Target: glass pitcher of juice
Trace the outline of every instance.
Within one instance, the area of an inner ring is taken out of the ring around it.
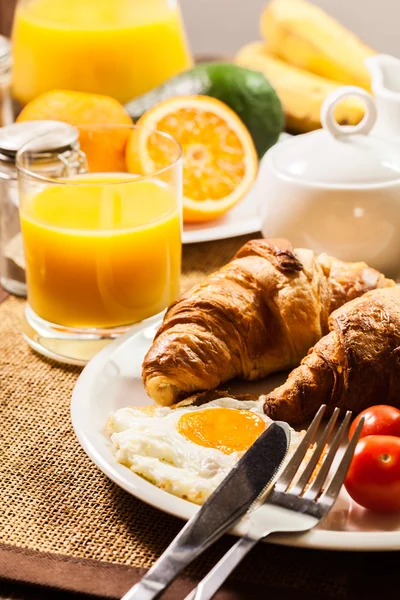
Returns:
[[[123,103],[149,90],[191,66],[192,61],[177,0],[19,0],[15,16],[12,35],[14,68],[13,79],[13,90],[15,98],[23,105],[38,95],[51,89],[68,89],[109,95]]]

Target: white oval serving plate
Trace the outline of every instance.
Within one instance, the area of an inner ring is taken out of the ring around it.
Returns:
[[[92,359],[82,372],[73,391],[71,414],[74,429],[80,443],[93,462],[115,483],[139,499],[163,511],[185,520],[189,519],[198,509],[196,505],[172,495],[158,488],[115,461],[108,438],[104,434],[105,423],[110,413],[127,405],[140,406],[153,403],[146,394],[141,379],[141,364],[161,321],[161,316],[157,315],[135,326],[126,334],[106,347]],[[304,534],[276,535],[269,537],[266,541],[293,546],[324,549],[370,551],[400,549],[400,515],[378,515],[365,510],[354,503],[343,489],[334,507],[326,519],[315,529]],[[283,375],[278,375],[253,384],[246,382],[236,383],[229,387],[233,392],[250,392],[265,393],[283,382]],[[232,531],[236,536],[242,534],[239,526]]]

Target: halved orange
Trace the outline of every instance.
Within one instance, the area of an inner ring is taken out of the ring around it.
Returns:
[[[137,172],[137,165],[136,161],[138,156],[145,173],[151,173],[165,166],[165,149],[159,149],[159,138],[152,136],[151,131],[158,130],[168,133],[179,142],[183,150],[183,217],[185,222],[203,222],[219,217],[241,200],[251,187],[257,175],[258,160],[253,141],[247,129],[235,112],[222,102],[213,98],[201,95],[176,97],[166,100],[151,108],[139,120],[137,124],[143,128],[135,132],[135,139],[127,143],[126,160],[128,171]]]

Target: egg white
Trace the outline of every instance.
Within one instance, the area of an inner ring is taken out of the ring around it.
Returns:
[[[155,406],[146,408],[132,407],[123,408],[110,415],[106,425],[106,431],[111,439],[116,460],[162,489],[179,497],[198,504],[204,503],[244,453],[242,452],[224,453],[220,450],[199,445],[191,441],[177,431],[178,422],[182,415],[215,407],[221,407],[231,409],[247,409],[255,413],[268,424],[273,423],[263,412],[263,399],[243,402],[229,397],[208,402],[199,407],[195,406],[180,407],[175,409]],[[292,430],[290,449],[285,460],[287,462],[298,446],[304,434]]]

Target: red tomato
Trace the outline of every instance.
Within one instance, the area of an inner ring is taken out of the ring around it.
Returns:
[[[400,437],[400,410],[391,406],[385,405],[376,405],[365,410],[358,415],[353,422],[349,432],[349,438],[353,435],[355,428],[356,428],[361,417],[365,419],[364,424],[362,428],[360,437],[365,437],[371,435],[384,435]]]
[[[345,482],[345,487],[352,498],[360,505],[371,510],[385,512],[400,511],[400,438],[392,436],[372,435],[361,439],[358,443]]]

